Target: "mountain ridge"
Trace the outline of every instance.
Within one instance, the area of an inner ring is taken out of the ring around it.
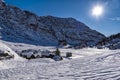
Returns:
[[[97,43],[97,46],[108,47],[110,49],[120,49],[120,33],[116,33],[118,34],[114,34],[110,36],[105,38],[105,39],[102,40]]]
[[[0,30],[1,34],[0,35],[2,40],[14,42],[19,42],[32,44],[48,46],[57,46],[64,43],[67,44],[76,46],[77,45],[82,46],[80,45],[89,46],[93,46],[102,39],[106,37],[102,34],[96,31],[89,28],[88,26],[81,22],[76,20],[77,19],[69,18],[62,18],[50,16],[38,16],[35,14],[31,12],[24,10],[22,10],[14,6],[7,5],[3,2],[5,5],[6,6],[1,7],[0,10],[0,20],[1,18],[0,25],[1,29]]]

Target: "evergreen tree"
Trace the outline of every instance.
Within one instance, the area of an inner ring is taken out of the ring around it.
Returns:
[[[60,53],[59,49],[57,47],[55,54],[59,56],[61,56]]]

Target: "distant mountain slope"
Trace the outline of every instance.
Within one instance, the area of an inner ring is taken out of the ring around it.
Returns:
[[[24,11],[18,8],[13,6],[7,5],[1,0],[0,1],[0,36],[2,40],[14,42],[18,42],[34,44],[40,45],[51,46],[56,46],[64,43],[64,45],[66,44],[75,45],[83,46],[81,45],[88,46],[94,45],[105,37],[104,35],[96,31],[89,28],[89,27],[82,23],[72,18],[61,18],[50,16],[46,16],[40,17],[36,15],[35,14],[28,11]]]
[[[120,49],[120,33],[116,34],[115,34],[108,37],[104,39],[99,42],[98,42],[97,46],[101,46],[110,48],[111,49]]]

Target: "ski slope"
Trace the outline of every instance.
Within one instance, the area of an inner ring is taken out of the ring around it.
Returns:
[[[64,59],[61,61],[55,61],[51,59],[47,58],[43,58],[37,59],[20,61],[16,60],[4,60],[0,62],[0,66],[7,67],[5,68],[0,67],[0,80],[120,80],[120,50],[116,50],[100,49],[93,48],[77,49],[69,49],[61,48],[60,50]],[[65,52],[71,52],[73,53],[73,57],[69,58],[65,58]],[[55,48],[47,47],[45,48],[47,49],[52,50]],[[36,46],[39,48],[41,48],[41,46]],[[26,47],[28,47],[27,44]],[[23,47],[26,45],[22,46]],[[20,47],[19,49],[21,49]]]

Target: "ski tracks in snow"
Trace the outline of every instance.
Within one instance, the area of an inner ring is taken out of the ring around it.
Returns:
[[[8,61],[4,61],[2,62],[6,64],[6,66],[11,67],[6,69],[1,69],[0,72],[0,80],[120,80],[120,68],[119,63],[120,65],[119,56],[117,57],[115,56],[119,54],[120,53],[116,53],[112,52],[110,54],[94,55],[90,56],[82,57],[71,59],[66,59],[62,61],[57,61],[59,62],[54,61],[51,59],[36,59],[27,61],[16,61],[12,60]],[[115,62],[111,62],[111,60],[114,60],[115,58]],[[98,60],[99,59],[101,60]]]

